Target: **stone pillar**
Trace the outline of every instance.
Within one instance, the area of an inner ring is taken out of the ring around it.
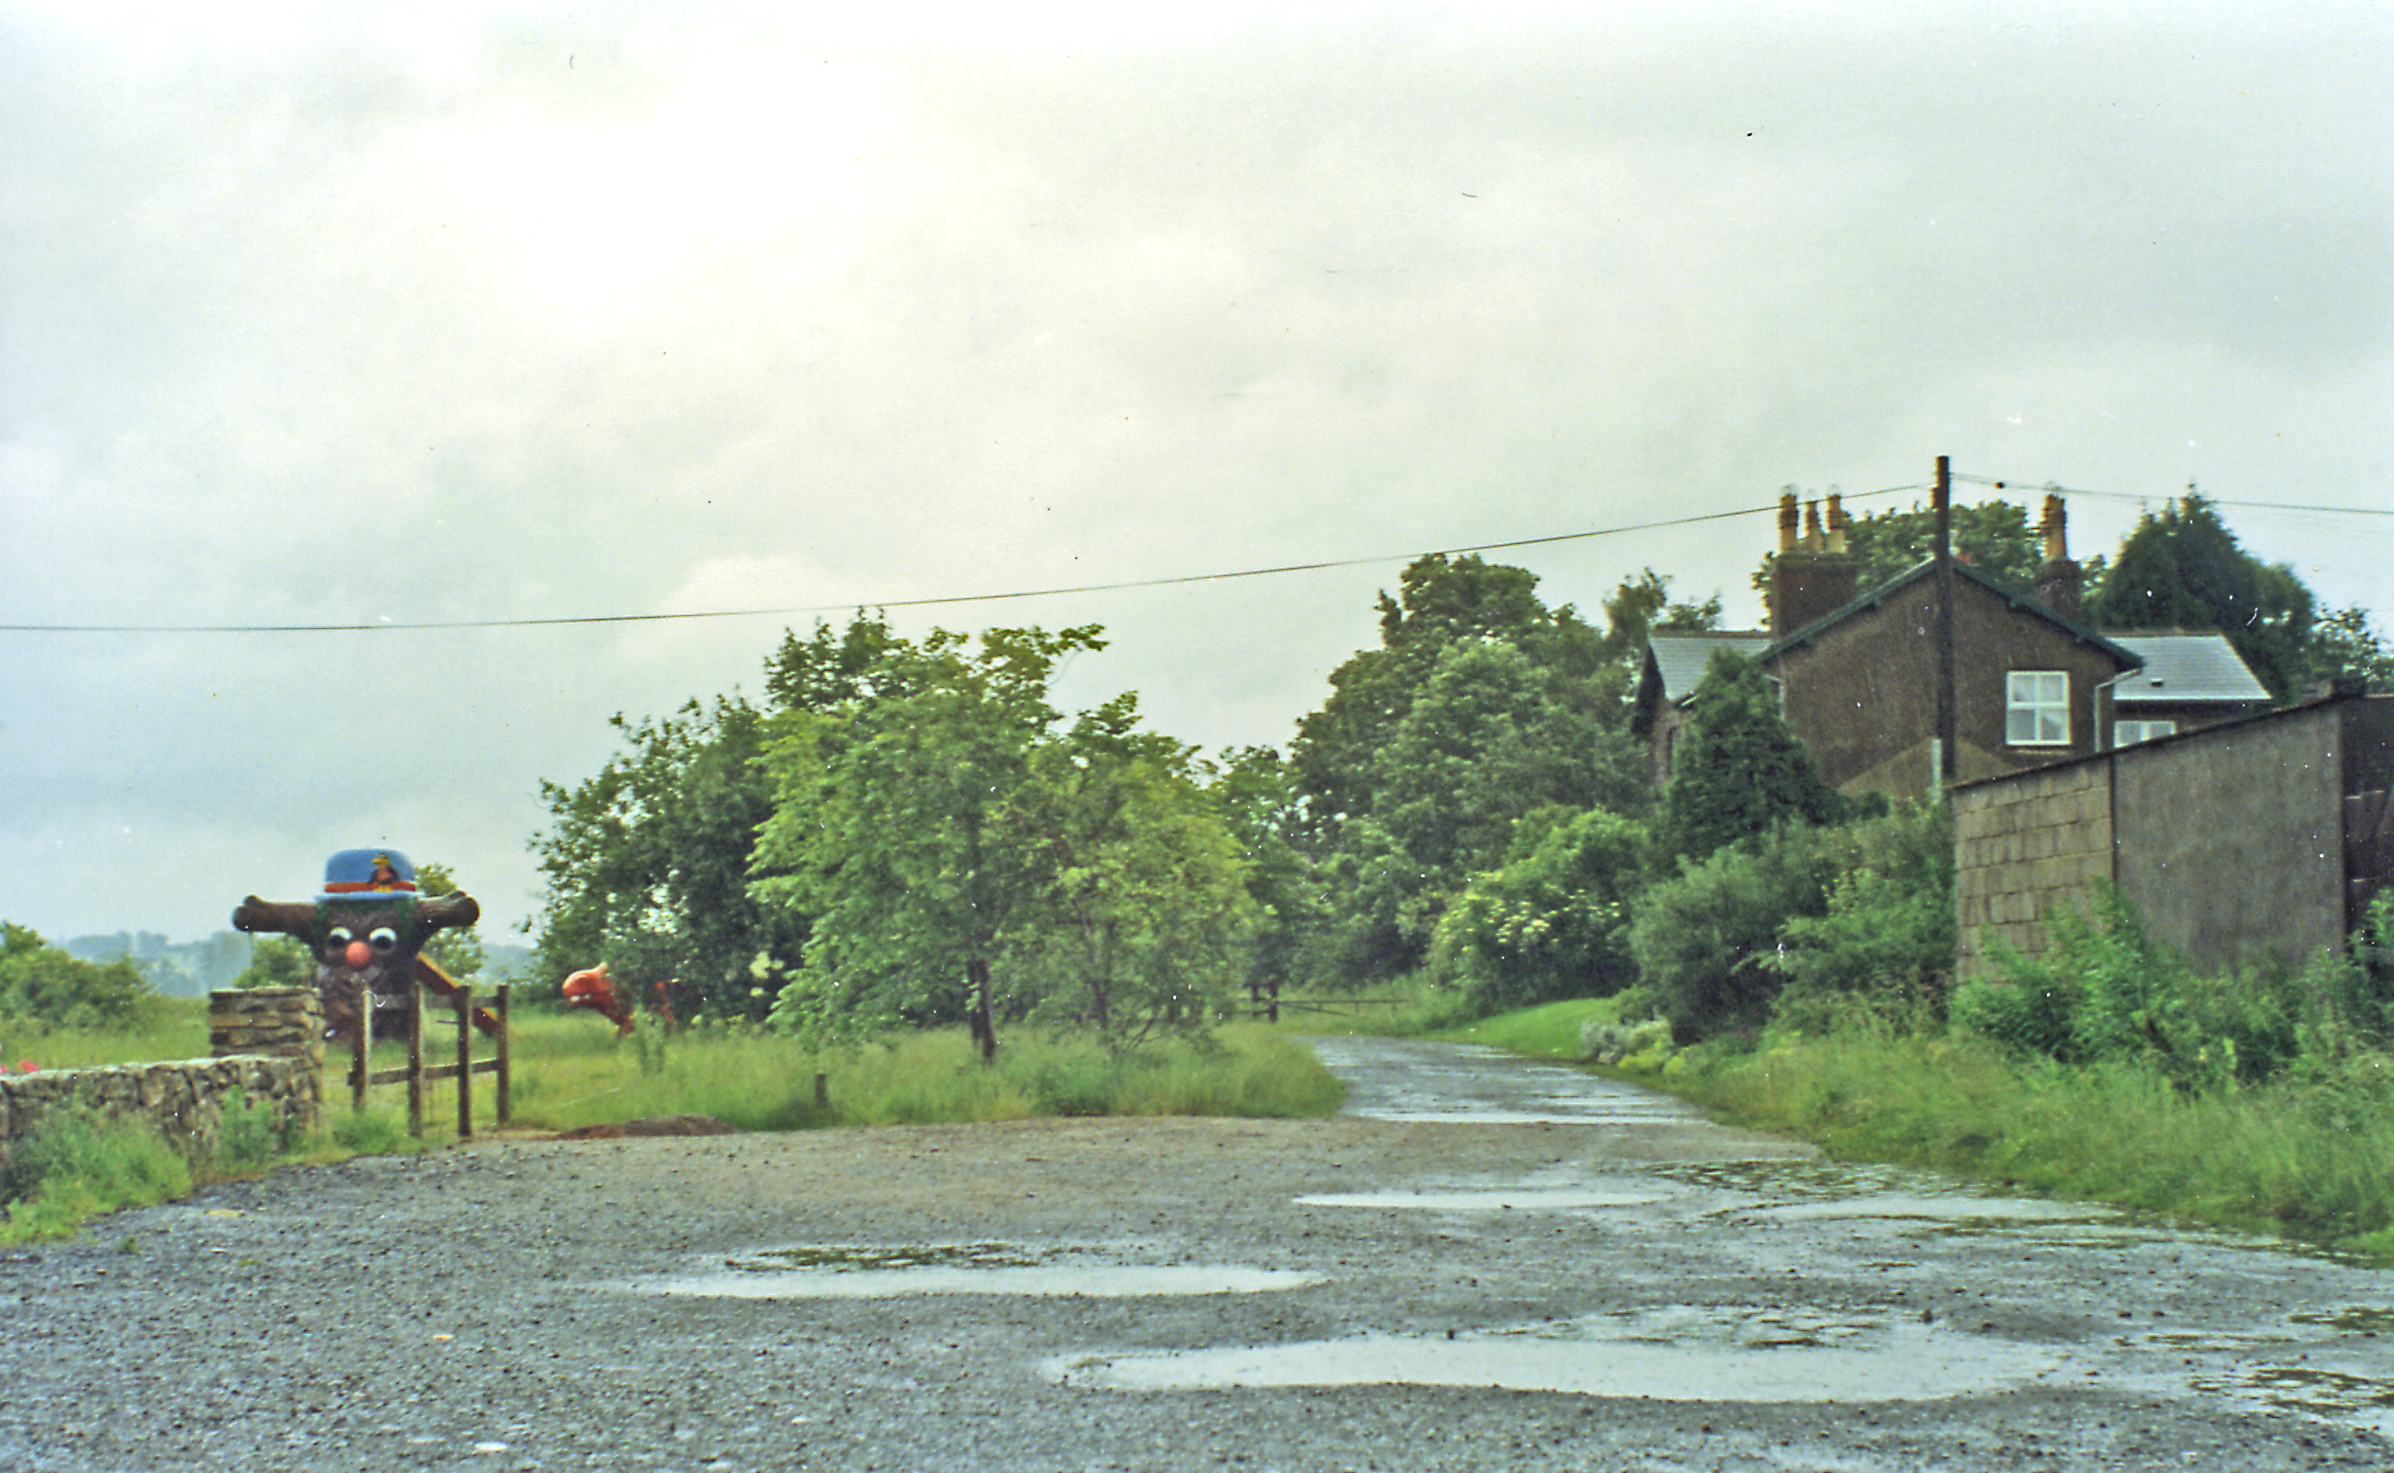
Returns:
[[[262,988],[243,990],[218,990],[210,993],[209,1014],[211,1052],[214,1057],[263,1056],[291,1059],[305,1071],[306,1079],[295,1081],[294,1106],[299,1130],[312,1130],[319,1124],[323,1097],[324,1017],[320,995],[312,988]]]

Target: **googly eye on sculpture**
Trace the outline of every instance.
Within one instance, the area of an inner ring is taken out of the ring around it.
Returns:
[[[288,934],[308,946],[316,961],[328,1036],[352,1037],[361,1017],[370,1017],[377,1037],[406,1033],[411,982],[422,981],[428,991],[454,999],[465,990],[419,950],[441,929],[474,925],[479,917],[479,903],[463,892],[431,897],[421,894],[413,867],[401,852],[386,847],[342,850],[327,860],[323,889],[311,902],[270,902],[251,894],[233,912],[232,923],[239,932]],[[474,1009],[474,1024],[488,1035],[499,1032],[498,1020],[481,1008]]]

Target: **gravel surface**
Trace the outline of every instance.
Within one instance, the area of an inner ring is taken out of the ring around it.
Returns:
[[[1774,1469],[2385,1468],[2394,1465],[2394,1283],[2384,1273],[2232,1239],[2177,1235],[2089,1209],[1973,1198],[1932,1177],[1825,1167],[1799,1146],[1707,1126],[1667,1102],[1569,1072],[1411,1044],[1341,1041],[1330,1054],[1369,1112],[1322,1121],[1078,1120],[675,1139],[489,1140],[428,1156],[292,1170],[96,1223],[75,1243],[0,1254],[0,1469]]]

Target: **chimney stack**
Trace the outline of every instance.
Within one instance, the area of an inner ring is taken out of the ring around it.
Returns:
[[[2034,592],[2038,600],[2055,613],[2074,622],[2082,617],[2081,605],[2084,577],[2082,567],[2068,556],[2066,541],[2066,512],[2062,498],[2058,494],[2048,493],[2045,498],[2040,526],[2045,560],[2038,570]]]
[[[1780,552],[1771,560],[1768,598],[1771,636],[1778,639],[1841,608],[1856,596],[1860,563],[1845,552],[1847,521],[1838,495],[1829,497],[1825,524],[1818,501],[1803,504],[1799,522],[1799,498],[1790,490],[1780,501]]]

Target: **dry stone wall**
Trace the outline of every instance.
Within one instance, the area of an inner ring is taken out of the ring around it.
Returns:
[[[213,1058],[0,1075],[0,1169],[4,1169],[12,1146],[51,1112],[81,1106],[110,1121],[147,1120],[167,1141],[196,1161],[215,1152],[227,1104],[267,1108],[278,1132],[303,1133],[317,1128],[323,1115],[321,1008],[313,992],[301,988],[212,993],[210,1018]]]

